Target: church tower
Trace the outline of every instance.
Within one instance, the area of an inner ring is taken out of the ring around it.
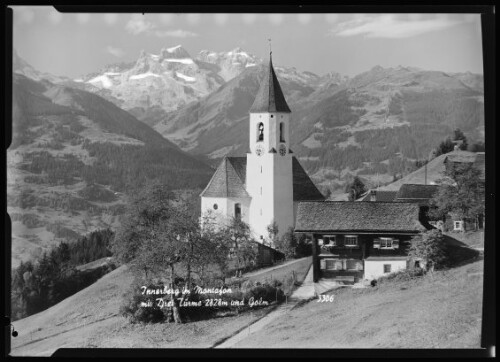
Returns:
[[[269,66],[250,111],[249,124],[250,129],[249,136],[250,151],[247,155],[246,170],[246,189],[251,198],[251,203],[249,213],[249,222],[258,240],[268,240],[268,226],[274,222],[277,224],[280,238],[288,228],[294,226],[293,181],[292,165],[293,159],[289,146],[290,142],[290,119],[291,111],[287,104],[273,67],[271,53]]]

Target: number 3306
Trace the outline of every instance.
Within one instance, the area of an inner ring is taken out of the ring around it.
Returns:
[[[334,295],[319,295],[318,302],[333,302],[334,300]]]

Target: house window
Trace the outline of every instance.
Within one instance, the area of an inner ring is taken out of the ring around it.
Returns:
[[[335,260],[331,259],[326,259],[325,264],[325,268],[330,270],[334,270],[335,268],[335,264],[336,266]]]
[[[462,221],[454,221],[454,229],[455,231],[459,230],[458,231],[462,230]]]
[[[336,246],[336,240],[335,235],[325,235],[324,238],[323,244],[326,245],[332,246]]]
[[[347,260],[346,263],[346,269],[349,270],[358,270],[358,265],[360,263],[356,260]]]
[[[218,205],[216,203],[213,205],[213,209],[216,210],[218,209]]]
[[[345,237],[344,244],[347,247],[356,247],[358,244],[358,240],[357,236],[346,235]]]
[[[234,209],[235,219],[240,220],[241,220],[241,205],[240,203],[236,203],[234,206]]]
[[[393,249],[393,239],[391,238],[380,238],[380,249]]]
[[[261,121],[258,125],[258,129],[257,132],[258,136],[257,141],[264,141],[264,125]]]
[[[391,271],[391,264],[385,264],[383,265],[384,271],[384,273],[390,273]]]
[[[282,122],[280,122],[279,130],[280,134],[280,142],[285,142],[284,133],[284,123]]]

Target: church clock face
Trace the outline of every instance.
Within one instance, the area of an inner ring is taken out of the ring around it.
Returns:
[[[263,145],[259,144],[258,144],[255,149],[255,154],[256,152],[257,156],[261,156],[264,152],[264,148]]]
[[[280,144],[279,149],[279,153],[281,156],[285,156],[286,154],[286,146],[284,144]]]

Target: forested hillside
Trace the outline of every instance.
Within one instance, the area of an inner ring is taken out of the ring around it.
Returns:
[[[406,67],[384,68],[378,66],[350,79],[333,74],[321,78],[303,73],[292,76],[289,71],[277,71],[279,80],[292,113],[292,150],[323,190],[340,191],[346,183],[356,175],[362,176],[371,187],[390,182],[414,170],[416,161],[425,159],[437,144],[459,127],[471,142],[484,141],[484,117],[482,76],[469,73],[447,73]],[[248,148],[248,112],[265,72],[265,66],[250,68],[208,96],[171,113],[154,127],[167,138],[193,154],[206,155],[215,161],[227,154],[245,154]]]
[[[12,221],[12,237],[13,267],[31,256],[40,255],[41,251],[62,240],[75,240],[84,233],[100,228],[116,227],[128,196],[150,180],[157,180],[174,189],[197,189],[205,186],[211,175],[211,168],[183,151],[127,112],[98,96],[84,91],[53,84],[46,81],[37,82],[15,73],[13,91],[13,132],[12,143],[8,150],[8,211]]]

